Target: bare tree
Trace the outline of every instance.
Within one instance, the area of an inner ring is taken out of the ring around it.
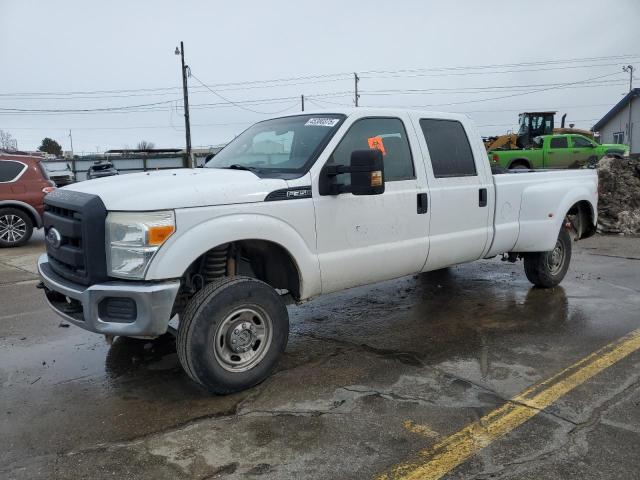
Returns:
[[[145,141],[147,140],[143,140],[139,142],[138,141],[137,148],[139,150],[150,150],[154,148],[155,146],[153,142]]]
[[[13,138],[11,134],[0,129],[0,150],[13,151],[17,150],[17,140]]]

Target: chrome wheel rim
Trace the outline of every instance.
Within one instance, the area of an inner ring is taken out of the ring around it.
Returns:
[[[26,222],[18,215],[10,214],[6,214],[1,216],[0,217],[0,240],[10,243],[16,243],[23,239],[26,234],[27,228]]]
[[[564,246],[560,240],[558,240],[555,247],[547,256],[547,267],[549,271],[552,275],[556,275],[562,270],[565,260],[565,250]]]
[[[269,349],[272,340],[273,330],[272,321],[270,317],[263,309],[256,305],[251,305],[236,309],[229,314],[219,325],[215,332],[214,345],[214,355],[219,364],[226,370],[232,372],[244,372],[256,366],[264,357]]]

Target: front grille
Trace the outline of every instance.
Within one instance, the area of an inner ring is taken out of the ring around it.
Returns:
[[[105,229],[106,209],[98,196],[84,193],[64,190],[56,190],[46,196],[44,201],[45,205],[44,223],[45,231],[45,242],[51,268],[61,276],[77,283],[89,285],[106,280],[105,239]],[[50,231],[55,228],[55,232]]]

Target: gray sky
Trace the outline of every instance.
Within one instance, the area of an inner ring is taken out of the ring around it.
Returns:
[[[21,150],[36,149],[44,135],[52,137],[69,150],[68,129],[72,128],[75,153],[135,146],[143,138],[161,147],[184,147],[179,59],[173,52],[180,40],[185,41],[186,59],[196,77],[235,103],[267,99],[264,103],[241,103],[258,114],[230,105],[200,86],[196,78],[189,79],[193,146],[222,144],[252,123],[278,111],[296,112],[300,94],[308,95],[307,109],[352,103],[353,80],[350,72],[360,72],[361,106],[402,106],[435,105],[425,109],[469,113],[485,135],[503,133],[516,125],[519,110],[550,109],[568,113],[568,119],[587,129],[628,91],[628,75],[621,70],[626,63],[640,66],[640,4],[637,0],[603,1],[404,1],[245,1],[223,2],[199,1],[58,1],[0,0],[0,108],[29,110],[94,109],[161,103],[123,112],[56,113],[0,112],[0,129],[11,132]],[[579,59],[636,54],[634,58],[614,58],[575,62]],[[597,79],[558,89],[553,85],[589,80]],[[291,78],[295,80],[266,83],[247,82]],[[518,65],[488,68],[459,68],[506,64]],[[522,63],[573,60],[532,65]]]

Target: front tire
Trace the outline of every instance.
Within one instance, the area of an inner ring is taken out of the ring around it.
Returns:
[[[221,279],[207,285],[190,300],[180,318],[176,342],[178,357],[182,366],[190,378],[214,394],[228,394],[249,388],[263,381],[270,374],[287,345],[289,328],[288,313],[284,302],[275,290],[265,283],[252,278],[239,276]]]
[[[524,255],[524,263],[525,273],[529,281],[536,286],[543,288],[551,288],[556,286],[562,281],[566,274],[571,260],[572,248],[571,238],[568,231],[563,227],[560,232],[555,246],[552,251],[546,252],[529,253]]]
[[[5,208],[0,210],[0,247],[18,247],[23,245],[31,238],[33,231],[33,222],[27,213],[22,210],[14,208]]]

